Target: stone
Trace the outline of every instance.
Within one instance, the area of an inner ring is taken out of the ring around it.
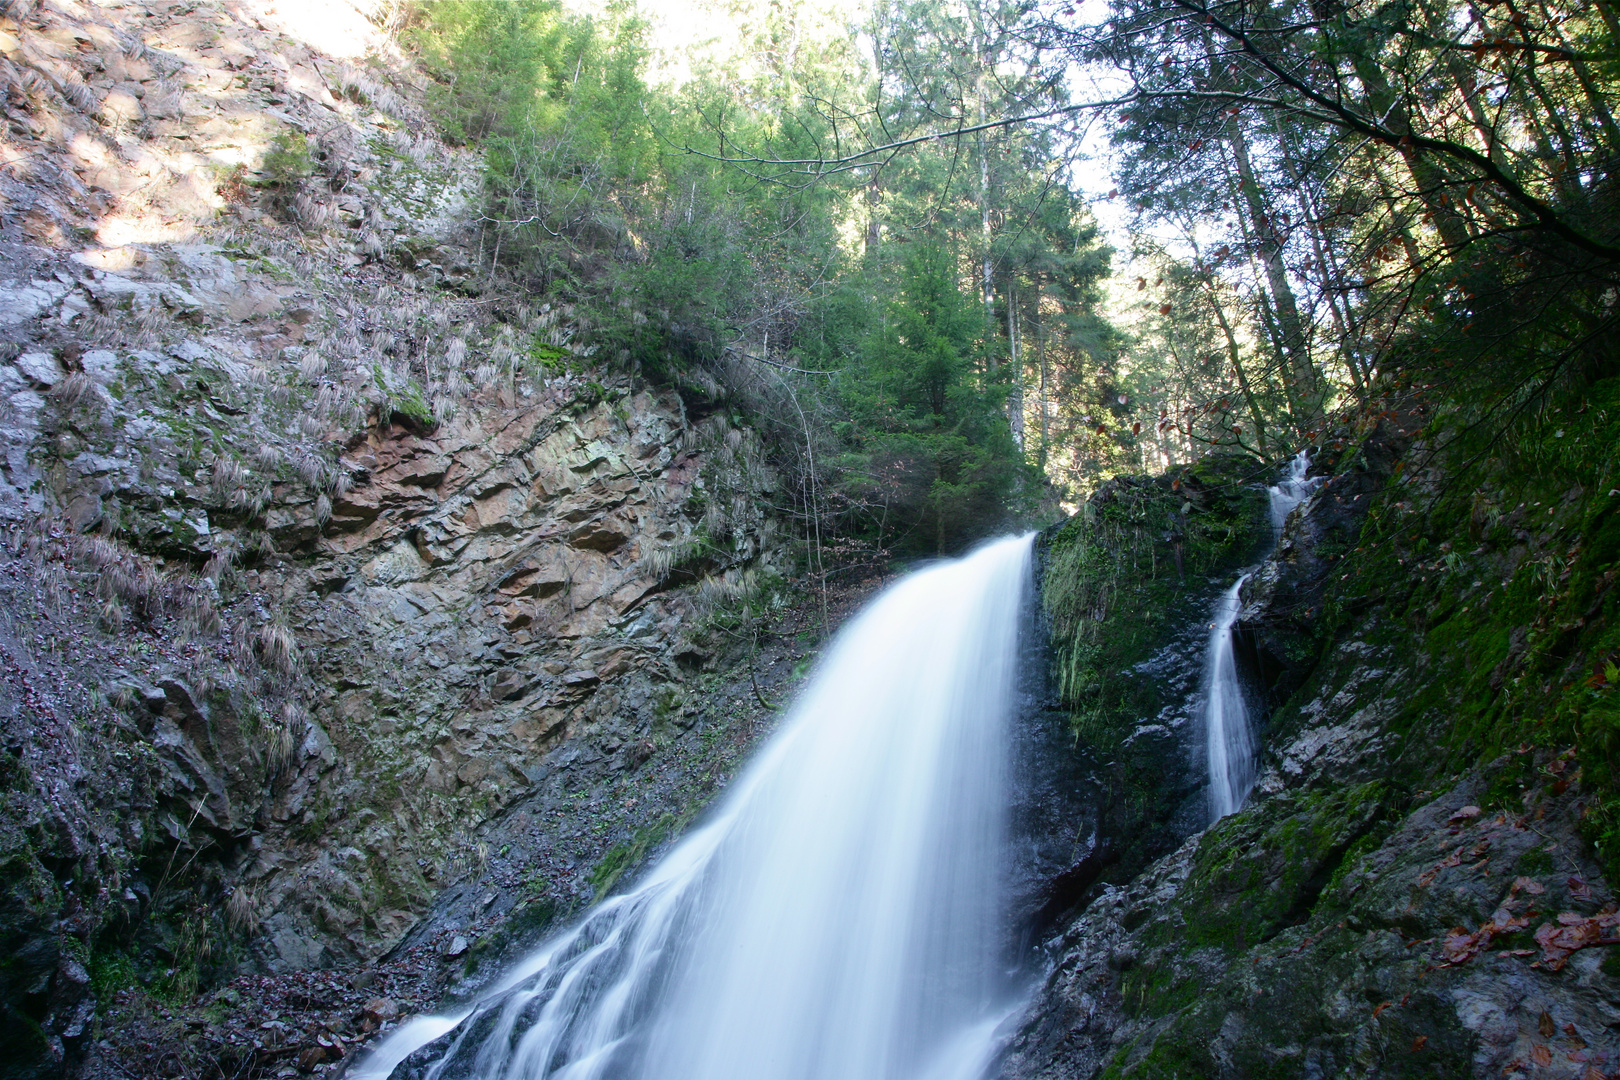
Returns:
[[[81,354],[80,363],[86,374],[104,385],[113,381],[117,376],[118,360],[116,354],[107,350],[91,350]]]
[[[297,1059],[299,1068],[306,1072],[312,1072],[325,1062],[335,1060],[341,1056],[341,1051],[334,1047],[317,1043],[307,1047],[300,1052]]]
[[[143,114],[140,98],[125,87],[117,87],[107,93],[101,104],[101,115],[107,122],[117,124],[138,121]]]
[[[58,282],[48,281],[37,281],[24,285],[0,285],[0,326],[10,326],[30,322],[39,318],[62,299],[68,290]]]
[[[384,997],[370,999],[363,1008],[363,1015],[375,1022],[380,1023],[397,1018],[400,1014],[399,1006],[391,999]]]
[[[575,547],[583,549],[604,552],[616,551],[626,543],[634,532],[634,528],[627,523],[610,517],[578,527],[569,534],[569,543]]]
[[[531,685],[531,678],[524,673],[515,669],[508,668],[497,673],[491,687],[491,698],[497,702],[513,700],[522,696]]]
[[[55,385],[65,374],[55,357],[49,353],[41,352],[28,352],[20,355],[14,362],[18,370],[34,385],[48,388]]]

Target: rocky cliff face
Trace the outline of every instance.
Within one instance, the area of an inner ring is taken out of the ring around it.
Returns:
[[[0,21],[0,83],[10,124],[0,163],[0,512],[10,526],[3,597],[6,825],[0,831],[0,937],[23,962],[0,973],[13,1072],[108,1067],[109,1046],[137,1073],[161,1067],[139,1054],[178,1044],[164,1015],[206,985],[245,970],[271,979],[221,990],[197,1059],[252,1070],[336,1060],[349,1040],[605,890],[679,830],[729,773],[821,631],[793,613],[783,523],[765,511],[777,483],[757,438],[713,400],[695,403],[599,374],[572,347],[570,312],[499,292],[471,270],[477,238],[464,216],[478,164],[426,136],[414,77],[361,5],[149,4],[97,7],[66,2],[8,4]],[[296,1011],[299,992],[345,1031],[278,1029],[233,1042],[227,1014]],[[400,946],[379,972],[344,983],[275,983],[278,974],[337,965],[363,971]],[[387,993],[398,999],[365,1020],[357,1005]]]
[[[1041,601],[1051,650],[1044,701],[1051,715],[1065,717],[1064,752],[1047,758],[1046,771],[1071,775],[1089,794],[1089,810],[1071,830],[1077,839],[1046,890],[1042,920],[1055,919],[1082,899],[1097,880],[1125,881],[1206,823],[1198,696],[1211,606],[1240,568],[1264,547],[1268,471],[1247,458],[1218,456],[1153,477],[1119,477],[1100,488],[1073,519],[1049,530],[1039,540]]]
[[[1275,552],[1246,588],[1240,633],[1250,647],[1254,675],[1273,688],[1261,778],[1246,808],[1187,839],[1135,875],[1098,881],[1044,944],[1043,978],[1000,1067],[1002,1077],[1519,1076],[1604,1077],[1620,1066],[1620,974],[1609,954],[1619,907],[1592,838],[1603,791],[1584,779],[1577,748],[1535,743],[1535,712],[1522,721],[1523,743],[1480,757],[1489,730],[1469,717],[1499,707],[1502,689],[1575,694],[1603,709],[1606,680],[1576,681],[1591,664],[1575,632],[1584,630],[1602,655],[1613,510],[1574,487],[1530,518],[1524,502],[1511,520],[1433,510],[1448,500],[1486,508],[1503,494],[1489,487],[1458,495],[1456,480],[1391,425],[1382,425],[1290,521]],[[1559,588],[1534,568],[1552,552],[1565,552],[1573,534],[1595,570],[1575,561]],[[1536,666],[1523,645],[1547,624],[1567,627],[1558,650]]]

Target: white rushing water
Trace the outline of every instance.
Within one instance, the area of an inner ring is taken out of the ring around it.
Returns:
[[[888,589],[839,633],[783,726],[737,780],[708,823],[681,841],[629,892],[609,899],[533,953],[465,1013],[414,1020],[381,1042],[353,1077],[503,1080],[977,1080],[994,1049],[995,1026],[1013,1009],[1000,952],[1008,732],[1031,544],[1028,537],[995,541],[966,558],[918,571]],[[439,1039],[424,1056],[406,1057]]]
[[[1241,808],[1256,780],[1257,749],[1250,701],[1238,669],[1233,628],[1242,607],[1240,592],[1255,569],[1250,568],[1225,592],[1217,603],[1206,650],[1203,693],[1210,818],[1215,821]],[[1302,451],[1291,460],[1282,481],[1268,489],[1273,545],[1277,542],[1289,515],[1317,488],[1321,478],[1306,478],[1310,462],[1308,451]]]
[[[1240,590],[1250,575],[1246,572],[1224,593],[1218,603],[1206,652],[1204,708],[1209,778],[1210,817],[1215,821],[1240,809],[1254,783],[1256,755],[1252,721],[1245,689],[1237,669],[1233,628],[1241,607]]]

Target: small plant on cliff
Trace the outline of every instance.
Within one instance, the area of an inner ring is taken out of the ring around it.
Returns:
[[[276,135],[262,160],[259,185],[266,190],[270,204],[284,214],[292,208],[305,180],[314,173],[314,163],[309,143],[303,132],[288,130]]]

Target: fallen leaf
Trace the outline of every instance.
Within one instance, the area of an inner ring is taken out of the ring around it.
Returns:
[[[1541,1044],[1534,1044],[1531,1050],[1531,1056],[1534,1063],[1539,1066],[1546,1066],[1550,1065],[1552,1061],[1552,1057],[1550,1049],[1546,1046]]]
[[[1414,1053],[1423,1050],[1428,1040],[1428,1036],[1424,1035],[1415,1038],[1412,1043],[1410,1051]]]
[[[1540,895],[1546,892],[1545,886],[1531,879],[1522,876],[1516,878],[1511,886],[1510,893],[1516,893],[1522,890],[1532,895]]]
[[[1557,1028],[1555,1023],[1549,1012],[1544,1009],[1539,1015],[1538,1029],[1539,1033],[1545,1038],[1551,1038],[1556,1034]]]
[[[1573,952],[1592,945],[1620,944],[1620,938],[1612,933],[1620,921],[1620,913],[1605,912],[1585,919],[1574,913],[1565,912],[1556,917],[1559,925],[1545,924],[1535,932],[1535,940],[1542,949],[1541,962],[1554,971],[1560,970]]]
[[[1461,849],[1459,849],[1417,878],[1417,884],[1421,887],[1426,887],[1431,884],[1441,870],[1459,865],[1461,861]]]
[[[1467,932],[1458,927],[1448,933],[1442,945],[1442,956],[1447,963],[1458,965],[1466,962],[1479,952],[1484,943],[1479,934]]]

